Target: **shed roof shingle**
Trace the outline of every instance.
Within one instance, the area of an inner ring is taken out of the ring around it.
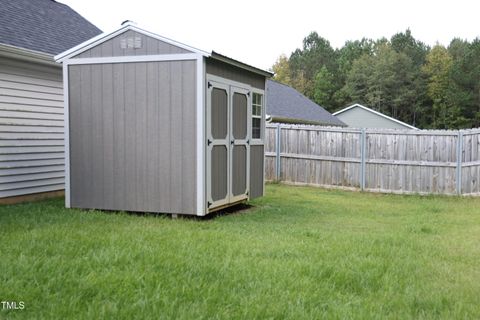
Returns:
[[[272,117],[272,118],[292,120],[296,122],[301,122],[333,126],[347,126],[342,122],[323,108],[315,103],[293,88],[272,80],[267,80],[267,100],[266,113]]]
[[[55,55],[68,49],[101,33],[101,30],[92,24],[68,6],[52,0],[0,0],[0,43]]]

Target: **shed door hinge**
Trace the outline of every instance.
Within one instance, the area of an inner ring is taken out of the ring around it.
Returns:
[[[207,207],[209,208],[212,204],[209,200],[207,203]]]
[[[212,87],[211,81],[210,83],[208,80],[207,87],[208,88]]]
[[[247,93],[248,97],[250,97],[250,91]]]
[[[207,146],[209,146],[212,142],[210,139],[207,139]]]

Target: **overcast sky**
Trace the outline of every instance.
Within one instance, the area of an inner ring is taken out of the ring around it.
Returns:
[[[269,69],[281,53],[288,54],[302,45],[302,39],[312,31],[329,40],[333,47],[341,47],[346,40],[353,40],[365,37],[376,39],[380,37],[389,37],[397,32],[411,28],[414,37],[430,45],[439,42],[446,45],[455,37],[471,40],[480,35],[480,2],[473,0],[430,1],[414,0],[381,1],[373,0],[346,0],[312,1],[303,0],[283,1],[242,0],[238,1],[218,0],[189,1],[177,0],[160,1],[144,0],[121,0],[113,1],[91,0],[57,0],[68,5],[104,31],[110,31],[119,26],[121,22],[127,19],[137,22],[139,26],[161,35],[207,51],[213,50],[249,64],[265,69]]]

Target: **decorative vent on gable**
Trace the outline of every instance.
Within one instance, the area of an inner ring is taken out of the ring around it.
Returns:
[[[120,44],[121,49],[138,49],[142,47],[142,38],[140,37],[126,37],[128,38],[121,39]]]

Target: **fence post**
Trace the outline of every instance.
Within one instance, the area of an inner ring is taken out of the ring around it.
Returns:
[[[276,129],[276,140],[275,138],[276,143],[275,147],[276,153],[276,167],[275,165],[276,171],[276,181],[280,181],[281,175],[281,163],[280,159],[281,139],[281,127],[280,123],[278,123]]]
[[[361,129],[361,134],[360,149],[361,147],[360,154],[361,158],[360,171],[360,187],[362,191],[365,189],[365,181],[366,161],[366,133],[365,129]]]
[[[462,189],[461,191],[462,185],[462,176],[463,148],[463,132],[459,129],[457,140],[457,150],[456,158],[457,156],[456,173],[456,190],[458,195],[462,195]]]

